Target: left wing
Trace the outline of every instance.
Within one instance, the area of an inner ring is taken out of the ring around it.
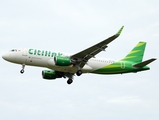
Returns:
[[[118,32],[114,35],[94,45],[82,51],[71,56],[71,59],[75,61],[76,65],[77,65],[81,68],[83,68],[83,67],[90,58],[95,57],[95,55],[102,51],[106,51],[104,50],[106,49],[108,44],[117,38],[121,33],[124,27],[123,25]]]

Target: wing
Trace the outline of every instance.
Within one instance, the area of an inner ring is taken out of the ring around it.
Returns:
[[[114,35],[94,45],[82,51],[71,56],[71,59],[75,61],[76,61],[76,65],[80,67],[80,68],[84,68],[83,67],[90,58],[95,57],[95,55],[102,51],[106,51],[104,50],[106,49],[108,44],[117,38],[121,33],[124,27],[123,25],[118,32]]]

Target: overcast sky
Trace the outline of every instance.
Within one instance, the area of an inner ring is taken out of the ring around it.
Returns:
[[[159,56],[159,1],[155,0],[147,1],[149,0],[113,0],[82,0],[80,1],[66,0],[0,0],[0,56],[13,48],[21,48],[25,47],[30,48],[37,48],[55,51],[59,51],[73,54],[82,50],[112,35],[118,31],[123,24],[125,27],[120,37],[110,44],[106,52],[103,52],[96,56],[102,57],[120,59],[124,57],[139,41],[143,41],[147,42],[147,45],[144,58],[145,60],[153,57],[158,58]],[[67,79],[57,79],[54,81],[47,81],[41,78],[41,71],[48,68],[26,67],[24,75],[20,75],[21,66],[7,62],[0,58],[0,70],[1,74],[0,85],[0,120],[73,120],[154,120],[159,120],[159,85],[158,68],[159,62],[156,61],[149,65],[151,70],[134,74],[134,73],[119,75],[101,75],[85,74],[79,77],[75,77],[73,84],[69,85],[66,84]]]

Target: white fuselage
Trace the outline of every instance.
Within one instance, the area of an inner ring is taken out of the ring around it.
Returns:
[[[33,66],[44,67],[55,70],[56,71],[67,72],[72,73],[76,73],[77,69],[77,67],[67,66],[56,66],[55,63],[53,55],[52,57],[51,54],[51,53],[58,54],[60,54],[56,52],[50,52],[49,55],[45,55],[45,50],[43,55],[42,56],[42,51],[38,53],[39,52],[34,53],[33,48],[32,50],[29,54],[29,50],[31,49],[15,49],[2,56],[7,61],[19,64],[23,64]],[[113,63],[116,62],[115,60],[99,58],[91,58],[82,69],[83,73],[88,73],[103,67]],[[71,56],[69,55],[68,55],[60,53],[63,57],[64,56]]]

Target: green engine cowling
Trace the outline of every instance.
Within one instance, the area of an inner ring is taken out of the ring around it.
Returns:
[[[61,78],[63,76],[59,76],[56,72],[57,71],[51,70],[44,70],[43,69],[42,74],[43,79],[52,79]]]
[[[58,56],[54,58],[55,64],[55,65],[60,66],[69,66],[71,63],[71,59],[68,57],[67,57]]]

